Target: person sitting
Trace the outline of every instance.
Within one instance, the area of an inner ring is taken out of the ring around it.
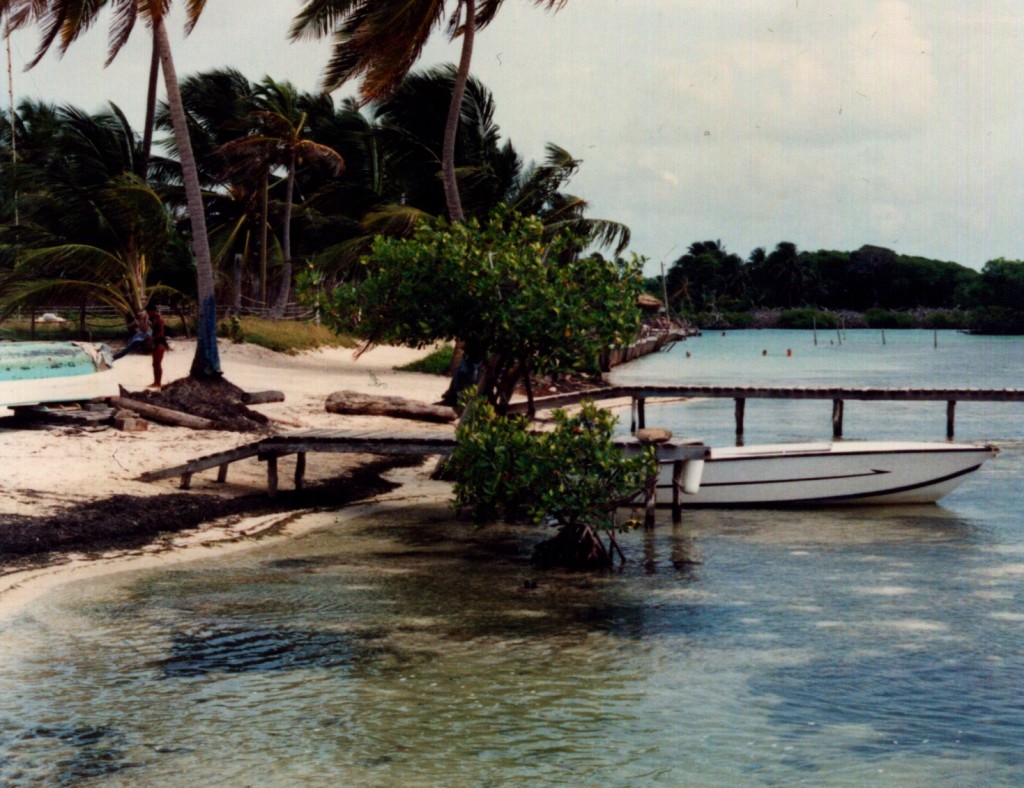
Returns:
[[[113,354],[113,359],[116,361],[132,352],[149,352],[148,344],[152,338],[152,334],[147,313],[144,311],[139,311],[136,316],[135,327],[136,331],[126,344],[119,350]]]

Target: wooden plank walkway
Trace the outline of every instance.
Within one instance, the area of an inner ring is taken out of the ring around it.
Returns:
[[[179,477],[181,489],[189,489],[193,474],[218,467],[218,483],[226,482],[229,464],[252,457],[267,463],[268,495],[275,496],[279,487],[278,458],[295,453],[296,463],[294,478],[295,489],[301,490],[304,483],[307,453],[354,453],[384,455],[449,456],[455,448],[454,432],[423,430],[388,431],[309,429],[268,437],[228,450],[199,457],[182,464],[141,474],[138,480],[149,482]],[[682,479],[685,463],[690,460],[704,460],[710,449],[702,443],[690,441],[668,441],[655,444],[647,444],[633,437],[615,442],[628,455],[636,454],[649,445],[654,445],[658,463],[673,463],[675,478]],[[652,519],[654,502],[653,491],[647,491],[647,504]],[[674,490],[673,515],[678,517],[678,484]]]
[[[645,404],[648,399],[671,398],[728,398],[735,400],[736,433],[739,440],[743,434],[746,399],[812,399],[831,400],[833,404],[833,437],[842,437],[844,404],[848,400],[871,401],[929,401],[946,402],[947,437],[953,439],[955,422],[955,408],[958,402],[1024,402],[1024,389],[840,387],[732,386],[688,385],[648,385],[644,386],[612,386],[535,399],[534,404],[537,410],[571,406],[585,400],[631,399],[633,404],[632,430],[645,427]],[[526,412],[526,402],[517,402],[510,407],[510,412]]]

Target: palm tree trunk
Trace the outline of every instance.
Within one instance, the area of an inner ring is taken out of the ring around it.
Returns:
[[[476,17],[476,0],[462,0],[465,11],[465,18],[463,24],[463,44],[445,128],[442,155],[442,178],[449,218],[452,223],[461,222],[465,218],[460,199],[455,171],[455,149],[462,103],[470,71],[475,33]]]
[[[283,317],[289,299],[292,274],[291,243],[291,226],[292,204],[297,166],[296,155],[293,151],[289,165],[286,188],[282,235],[282,249],[283,259],[280,289],[271,315],[272,319],[278,320]]]
[[[157,86],[160,69],[160,58],[155,34],[153,38],[146,107],[145,123],[143,131],[142,152],[142,159],[139,165],[142,171],[137,173],[143,180],[147,180],[148,168],[151,152],[155,114]]]
[[[261,195],[261,221],[259,255],[259,304],[261,308],[266,308],[267,304],[268,231],[269,225],[268,211],[269,207],[269,170],[265,169],[262,176]]]
[[[463,44],[445,128],[442,152],[442,178],[449,218],[452,223],[464,221],[465,217],[461,203],[455,169],[455,149],[462,103],[470,71],[475,34],[476,14],[476,0],[463,0],[465,15],[463,34]],[[445,395],[445,401],[457,399],[459,393],[457,379],[458,370],[464,350],[457,341],[450,372],[451,384]]]
[[[216,337],[216,307],[212,264],[197,167],[190,141],[185,114],[167,32],[161,15],[155,13],[152,21],[154,41],[159,53],[173,129],[181,164],[192,237],[192,246],[195,257],[199,311],[196,352],[190,370],[190,377],[204,379],[218,377],[222,375]]]

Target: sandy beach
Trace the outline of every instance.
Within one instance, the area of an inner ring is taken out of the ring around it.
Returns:
[[[116,495],[149,496],[178,491],[178,479],[149,483],[137,481],[139,474],[251,442],[253,435],[221,431],[195,430],[150,423],[144,432],[62,426],[43,429],[0,428],[0,460],[6,470],[0,483],[0,515],[53,515],[74,506]],[[443,377],[396,371],[395,367],[419,358],[429,351],[379,345],[357,358],[351,349],[331,348],[294,355],[280,354],[257,346],[221,342],[220,351],[225,378],[246,391],[279,390],[286,396],[283,402],[252,406],[276,421],[279,430],[353,427],[372,429],[407,426],[411,423],[380,417],[329,414],[323,406],[327,395],[344,390],[437,402],[449,382]],[[207,552],[212,544],[221,543],[221,549],[239,549],[260,533],[282,533],[280,524],[289,520],[288,531],[319,526],[323,516],[312,515],[297,525],[291,513],[207,523],[195,531],[179,533],[144,550],[110,552],[97,561],[95,554],[71,556],[57,564],[0,574],[0,613],[7,612],[56,583],[90,574],[153,562],[188,560],[191,551]],[[193,494],[246,495],[266,490],[266,466],[254,458],[233,464],[226,483],[217,484],[215,469],[192,477]],[[311,456],[305,476],[310,483],[339,476],[370,457],[340,454]],[[149,356],[130,355],[117,362],[112,374],[128,391],[141,390],[152,380]],[[402,483],[401,496],[424,494],[441,498],[447,486],[432,484],[421,467],[394,470],[392,481]],[[164,379],[168,382],[187,375],[194,351],[194,342],[175,339],[164,361]],[[291,460],[283,460],[282,478],[288,480]],[[451,426],[415,424],[448,432]]]

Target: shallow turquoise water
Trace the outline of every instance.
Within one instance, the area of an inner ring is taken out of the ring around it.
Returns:
[[[629,563],[611,575],[595,576],[534,572],[523,559],[540,532],[515,528],[474,531],[439,508],[409,504],[386,515],[362,517],[287,543],[157,572],[138,572],[64,586],[0,625],[0,782],[7,784],[299,784],[924,785],[1020,785],[1024,770],[1024,407],[961,405],[957,437],[995,440],[1002,453],[939,506],[794,512],[702,511],[625,538]],[[857,353],[853,331],[839,351],[813,346],[802,332],[745,332],[696,340],[616,372],[650,381],[685,374],[690,382],[736,382],[741,369],[744,382],[840,382],[852,385],[986,385],[1021,386],[1022,342],[940,333],[938,354],[930,332],[887,332],[887,345]],[[847,435],[942,439],[946,417],[941,403],[901,409],[889,402],[884,414],[847,408]],[[747,439],[822,439],[829,434],[829,404],[806,402],[786,413],[770,402],[748,404]],[[709,439],[732,438],[732,403],[666,404],[663,423]],[[959,351],[958,384],[929,383],[952,375],[945,347]]]

